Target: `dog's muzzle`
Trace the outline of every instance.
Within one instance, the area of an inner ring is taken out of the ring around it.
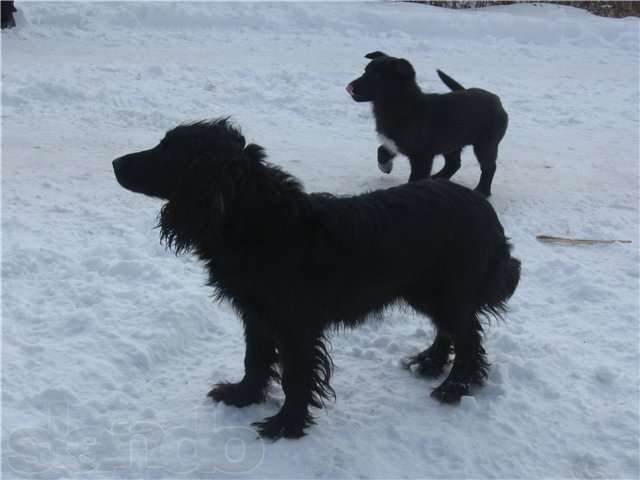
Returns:
[[[145,174],[149,168],[149,162],[153,160],[152,150],[147,150],[122,156],[113,160],[112,164],[115,176],[119,184],[126,189],[139,193],[143,193],[149,195],[154,195],[147,191],[148,187]]]
[[[117,177],[117,175],[120,169],[123,162],[123,157],[121,157],[114,160],[113,159],[112,165],[115,173]]]
[[[112,164],[114,172],[115,175],[119,182],[120,182],[120,173],[122,170],[123,161],[123,157],[121,157],[114,160],[113,160]]]
[[[354,87],[354,82],[350,82],[345,88],[346,91],[351,97],[354,101],[359,102],[367,101],[362,96],[357,93]]]
[[[126,155],[115,159],[112,163],[114,173],[118,182],[122,186],[127,189],[131,189],[131,172],[130,174],[131,167],[130,163],[131,159],[129,155]]]
[[[351,96],[353,97],[354,95],[353,86],[350,82],[345,88],[346,92]]]

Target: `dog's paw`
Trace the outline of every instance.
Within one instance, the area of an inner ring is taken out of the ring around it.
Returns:
[[[206,395],[211,398],[216,402],[222,402],[227,405],[239,407],[243,407],[264,401],[264,395],[263,391],[254,388],[247,385],[242,382],[237,383],[222,383],[218,384]]]
[[[463,395],[469,395],[470,387],[469,383],[465,383],[449,380],[445,380],[441,385],[437,387],[432,391],[431,396],[442,403],[458,403]]]
[[[429,349],[416,355],[403,359],[402,362],[403,367],[407,369],[411,369],[411,367],[415,366],[415,372],[422,376],[433,377],[437,377],[443,372],[446,362],[438,362],[431,358],[429,354]]]
[[[434,361],[430,358],[427,358],[417,364],[416,371],[420,375],[428,377],[436,377],[442,374],[444,366]]]
[[[262,421],[252,423],[261,437],[276,440],[280,438],[289,438],[294,439],[299,438],[305,435],[304,429],[309,426],[311,422],[303,416],[299,418],[284,414],[281,410],[279,413],[273,416],[266,418]]]
[[[385,162],[378,162],[378,167],[382,173],[389,174],[391,173],[393,166],[393,160],[389,160]]]

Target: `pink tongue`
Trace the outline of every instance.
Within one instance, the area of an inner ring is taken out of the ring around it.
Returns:
[[[345,88],[346,91],[351,95],[353,95],[353,89],[352,84],[348,84]]]

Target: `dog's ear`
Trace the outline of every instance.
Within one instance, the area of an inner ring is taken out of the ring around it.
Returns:
[[[396,65],[396,69],[403,77],[410,78],[415,78],[415,71],[410,62],[405,59],[397,59]]]
[[[365,58],[369,59],[373,59],[372,60],[377,58],[389,56],[384,53],[380,51],[373,51],[375,52],[371,52],[365,55]]]

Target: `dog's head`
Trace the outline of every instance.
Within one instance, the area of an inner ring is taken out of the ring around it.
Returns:
[[[160,213],[160,225],[163,238],[178,251],[187,250],[203,238],[213,236],[226,207],[230,203],[240,179],[255,165],[263,161],[264,155],[262,148],[256,144],[245,145],[244,136],[225,118],[181,125],[167,132],[159,144],[151,149],[125,155],[113,161],[114,172],[120,185],[131,191],[167,200]]]
[[[365,68],[364,74],[347,85],[346,90],[356,102],[366,102],[373,101],[383,95],[387,95],[405,90],[409,86],[415,84],[415,72],[412,66],[407,60],[389,56],[382,52],[376,51],[364,56],[372,61]]]
[[[245,146],[245,140],[239,131],[231,125],[227,118],[205,121],[181,125],[167,132],[159,144],[150,149],[125,155],[113,161],[113,166],[116,177],[121,186],[134,192],[167,200],[174,199],[181,194],[186,183],[191,190],[198,185],[215,180],[215,176],[223,171],[226,165],[238,159]]]

